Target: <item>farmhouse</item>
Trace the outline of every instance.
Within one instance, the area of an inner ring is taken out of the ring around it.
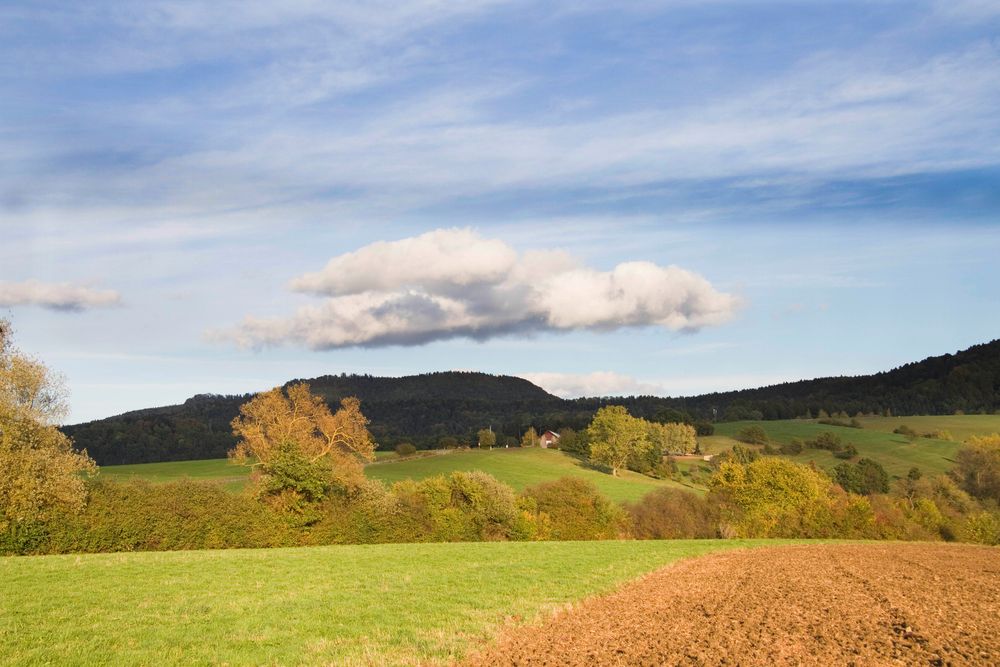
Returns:
[[[558,448],[558,442],[560,435],[552,431],[544,431],[539,438],[539,443],[541,448],[548,448],[551,446]]]

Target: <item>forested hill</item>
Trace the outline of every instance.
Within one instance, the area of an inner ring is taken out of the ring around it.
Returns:
[[[362,375],[330,375],[309,379],[295,379],[286,383],[306,382],[335,409],[341,398],[354,395],[361,400],[363,413],[371,420],[370,429],[382,447],[386,448],[405,440],[426,448],[438,444],[441,439],[450,436],[466,444],[475,430],[489,426],[502,433],[519,434],[522,424],[530,425],[533,420],[567,423],[588,419],[589,415],[569,415],[562,412],[573,405],[520,378],[468,372],[442,372],[397,378]],[[99,464],[106,465],[225,457],[234,444],[230,423],[251,395],[225,396],[205,394],[195,396],[178,405],[139,410],[97,421],[62,427],[79,448],[85,448]]]
[[[445,437],[470,443],[476,430],[491,425],[502,437],[516,437],[530,425],[542,429],[583,428],[599,405],[611,403],[626,405],[633,414],[650,419],[665,415],[695,419],[779,419],[838,412],[907,415],[994,412],[1000,409],[1000,339],[956,353],[933,357],[869,376],[820,378],[753,389],[680,398],[666,398],[649,396],[563,400],[520,378],[479,373],[447,372],[396,378],[350,375],[331,375],[305,380],[334,407],[342,396],[358,396],[376,439],[384,449],[404,440],[422,447],[438,446]],[[198,395],[179,405],[137,411],[63,429],[101,465],[223,457],[234,443],[229,424],[249,396]]]

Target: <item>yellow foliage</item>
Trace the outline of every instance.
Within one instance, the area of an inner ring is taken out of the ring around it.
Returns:
[[[82,507],[86,499],[86,490],[82,473],[92,474],[97,468],[86,453],[74,451],[70,440],[55,427],[66,410],[65,390],[60,379],[52,374],[43,363],[20,354],[11,345],[9,324],[0,319],[0,533],[13,523],[43,520],[55,509],[75,510]]]

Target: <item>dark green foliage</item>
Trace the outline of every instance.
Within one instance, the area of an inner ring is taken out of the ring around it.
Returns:
[[[815,439],[806,441],[805,446],[809,448],[827,450],[832,452],[836,452],[842,450],[844,446],[840,436],[831,432],[822,432]]]
[[[911,481],[916,481],[921,479],[923,475],[922,471],[917,467],[911,467],[907,474],[907,479]]]
[[[621,535],[625,528],[625,516],[621,508],[604,497],[591,482],[582,479],[566,477],[555,481],[543,483],[527,488],[523,495],[534,502],[539,534],[542,539],[571,540],[613,539]]]
[[[691,424],[695,421],[688,412],[670,407],[659,409],[649,421],[652,421],[664,424],[669,423],[682,423]]]
[[[750,444],[761,445],[766,444],[769,440],[765,431],[762,427],[755,425],[744,428],[737,435],[736,439],[742,442]]]
[[[889,493],[889,477],[883,467],[877,462],[870,459],[863,458],[853,465],[846,463],[838,464],[834,470],[834,480],[846,491],[862,495],[870,495],[876,493]]]
[[[569,427],[565,427],[559,431],[560,437],[559,442],[561,450],[584,457],[588,457],[590,452],[585,429],[578,431]]]
[[[697,436],[710,436],[714,434],[715,428],[711,422],[703,420],[701,420],[694,423]]]
[[[853,418],[849,421],[839,418],[826,418],[817,420],[817,423],[827,425],[849,428],[855,428],[859,429],[863,428],[863,424],[857,419]]]
[[[917,431],[906,425],[902,425],[894,429],[893,433],[905,436],[906,437],[911,440],[915,439],[920,436]]]
[[[413,455],[417,451],[415,446],[410,443],[404,443],[396,444],[395,451],[398,455],[402,457]]]
[[[706,499],[678,489],[664,488],[650,493],[637,503],[625,506],[632,519],[632,535],[639,539],[697,539],[718,537],[718,527],[720,515],[718,505],[710,502]]]
[[[858,455],[858,451],[856,447],[852,444],[847,444],[843,449],[833,452],[833,454],[836,458],[843,459],[847,460],[855,457]]]

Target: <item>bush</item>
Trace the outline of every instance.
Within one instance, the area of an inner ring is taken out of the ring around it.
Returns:
[[[697,436],[710,436],[714,435],[715,430],[714,426],[711,422],[705,421],[697,421],[694,425],[696,432]]]
[[[902,425],[894,429],[893,433],[896,434],[902,435],[912,440],[919,436],[918,432],[911,428],[905,425]]]
[[[45,551],[49,553],[180,550],[185,549],[255,548],[294,545],[297,539],[294,527],[287,517],[247,494],[233,494],[216,483],[187,481],[158,484],[141,481],[118,482],[100,481],[91,484],[88,503],[82,513],[59,516],[49,523]]]
[[[798,439],[793,439],[788,443],[782,444],[780,448],[780,452],[785,455],[799,455],[803,450],[804,446],[802,441]]]
[[[766,457],[745,465],[725,462],[711,478],[709,501],[719,503],[721,510],[720,534],[726,537],[788,537],[820,538],[825,537],[864,537],[874,533],[874,518],[870,504],[865,498],[845,493],[835,487],[824,474],[808,466],[797,464],[782,458]]]
[[[410,443],[405,442],[399,444],[395,446],[395,451],[400,457],[411,456],[417,452],[416,447]]]
[[[853,458],[858,455],[858,451],[856,447],[852,444],[848,444],[843,449],[838,451],[834,451],[833,454],[836,458],[843,459],[849,459]]]
[[[836,452],[843,448],[843,444],[839,435],[831,432],[822,432],[814,440],[806,441],[806,446],[810,448],[827,450]]]
[[[636,503],[625,505],[632,521],[632,535],[639,539],[697,539],[718,537],[719,510],[717,506],[689,492],[676,489],[664,488],[649,493]]]
[[[566,477],[555,481],[542,483],[525,489],[523,496],[534,502],[540,539],[567,540],[584,540],[613,539],[618,537],[625,531],[627,520],[622,509],[603,496],[591,482],[573,477]]]
[[[889,489],[889,479],[888,475],[882,466],[874,460],[865,458],[860,460],[854,465],[843,463],[839,464],[834,470],[834,480],[846,491],[862,495],[870,495],[876,493],[887,493]]]
[[[983,511],[967,516],[960,529],[959,536],[962,541],[995,546],[1000,545],[1000,514]]]
[[[762,427],[755,425],[742,429],[738,434],[736,439],[742,442],[749,444],[761,445],[768,442],[768,436]]]

